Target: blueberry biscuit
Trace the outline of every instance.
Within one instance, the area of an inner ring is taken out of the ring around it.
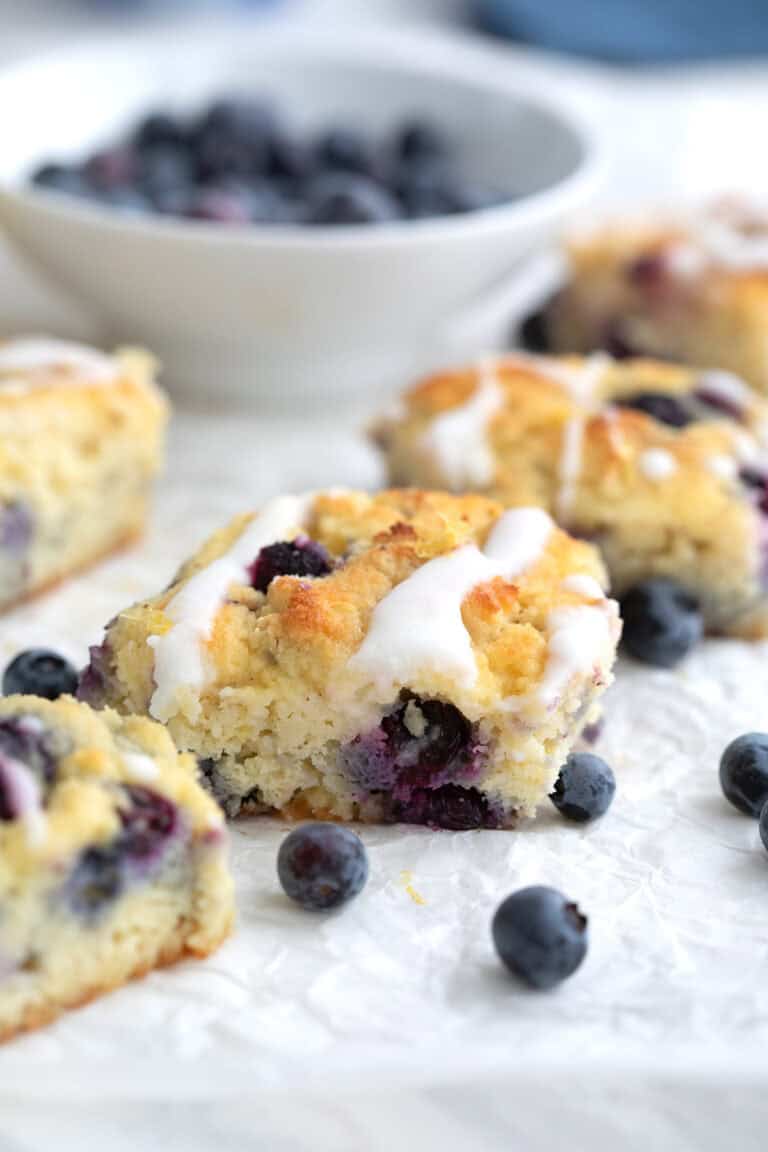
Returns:
[[[233,914],[232,886],[225,859],[225,833],[221,811],[199,785],[193,760],[179,755],[161,726],[139,717],[122,718],[109,710],[99,714],[68,697],[52,702],[33,697],[13,696],[0,700],[0,1040],[42,1025],[65,1011],[187,954],[205,956],[228,934]]]
[[[566,285],[538,317],[526,326],[523,336],[535,336],[539,350],[583,354],[601,348],[619,356],[663,357],[685,363],[731,370],[762,392],[768,392],[768,276],[768,216],[737,202],[719,203],[705,213],[682,220],[612,224],[595,233],[573,239],[566,250],[570,269]]]
[[[374,496],[345,491],[276,499],[254,515],[241,516],[207,542],[163,594],[126,610],[111,622],[83,677],[81,695],[124,712],[147,713],[166,723],[178,746],[197,754],[213,790],[230,814],[245,810],[279,810],[287,815],[418,823],[455,828],[509,826],[520,812],[531,813],[550,790],[562,762],[610,680],[619,629],[616,605],[602,593],[603,569],[592,546],[564,535],[541,509],[522,508],[506,513],[499,504],[479,496],[456,497],[440,493],[388,491]]]
[[[167,406],[152,382],[153,364],[145,354],[130,351],[112,357],[82,346],[45,339],[22,339],[0,345],[0,609],[39,591],[136,537],[143,528],[150,483],[160,464]]]
[[[768,405],[735,376],[722,372],[701,372],[647,360],[616,361],[601,353],[586,360],[513,355],[429,379],[407,394],[400,413],[381,421],[374,433],[387,454],[392,482],[481,491],[508,506],[539,504],[550,511],[564,528],[599,545],[610,574],[612,590],[620,596],[642,581],[655,576],[674,580],[698,599],[709,630],[754,637],[767,635],[766,586],[768,567]]]

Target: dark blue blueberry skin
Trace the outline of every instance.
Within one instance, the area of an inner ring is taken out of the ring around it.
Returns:
[[[0,507],[0,549],[18,555],[26,550],[32,538],[34,527],[31,513],[27,505],[21,501],[13,501]]]
[[[496,911],[492,924],[492,934],[497,953],[506,967],[531,987],[542,990],[551,989],[573,974],[581,964],[587,952],[588,936],[588,922],[575,903],[570,902],[557,890],[543,886],[533,886],[522,889],[506,898]]]
[[[445,162],[449,159],[451,150],[448,142],[443,133],[432,123],[420,120],[411,120],[401,126],[395,137],[394,152],[397,161],[404,165]]]
[[[293,541],[279,542],[262,548],[250,569],[251,585],[258,591],[265,592],[276,577],[286,575],[302,577],[323,577],[332,571],[332,561],[326,549],[320,544],[305,537],[298,537]]]
[[[401,213],[397,202],[384,186],[365,177],[349,173],[339,172],[322,177],[309,185],[305,221],[309,225],[355,225],[385,223],[399,218]]]
[[[339,907],[359,894],[368,879],[368,861],[363,843],[351,829],[330,823],[305,824],[291,832],[280,846],[277,863],[278,878],[286,894],[305,909],[312,911],[324,911]]]
[[[677,428],[682,428],[696,421],[697,417],[685,397],[661,392],[647,391],[625,396],[614,397],[612,403],[619,407],[641,411],[663,424]]]
[[[78,684],[78,673],[70,663],[56,652],[45,649],[31,649],[20,653],[13,659],[4,672],[2,684],[3,695],[19,694],[39,696],[53,701],[63,695],[75,695]]]
[[[759,832],[762,843],[767,852],[768,850],[768,802],[762,809],[759,820]]]
[[[372,150],[367,140],[360,134],[352,130],[340,127],[327,132],[318,139],[315,151],[315,161],[320,168],[339,172],[355,173],[368,176],[374,175],[376,165]]]
[[[528,351],[540,354],[545,354],[551,351],[551,337],[549,331],[549,307],[548,303],[524,318],[516,334],[516,338],[513,342]]]
[[[768,800],[768,734],[753,732],[738,737],[727,746],[722,755],[719,767],[719,777],[722,790],[729,802],[739,810],[755,818],[759,817]]]
[[[145,880],[161,861],[170,841],[180,829],[178,810],[168,799],[149,789],[136,786],[123,786],[123,795],[118,811],[122,829],[111,842],[84,849],[63,886],[62,895],[71,910],[87,923],[95,923],[131,884]]]
[[[572,753],[562,767],[550,798],[555,807],[568,819],[580,823],[586,823],[603,815],[612,803],[616,787],[615,777],[609,765],[599,757],[590,753]]]
[[[410,791],[407,799],[393,804],[384,817],[387,822],[424,825],[431,828],[455,831],[468,831],[478,829],[493,829],[501,827],[503,822],[498,811],[491,805],[485,794],[476,788],[449,783],[433,788],[417,788]]]
[[[392,791],[400,806],[408,803],[412,789],[440,787],[459,778],[467,784],[479,771],[484,761],[485,750],[480,744],[473,725],[455,706],[436,700],[423,700],[408,692],[403,692],[398,703],[376,728],[350,742],[341,750],[341,760],[346,772],[366,791]],[[425,725],[423,734],[416,736],[405,725],[409,704],[417,705]]]
[[[7,759],[24,765],[36,776],[45,799],[55,779],[56,773],[56,758],[51,746],[50,734],[39,726],[35,718],[22,715],[7,717],[0,721],[0,821],[6,822],[18,818],[19,812],[15,809],[12,792],[7,791],[4,782],[3,761]]]
[[[695,598],[673,581],[663,578],[654,578],[637,585],[624,596],[621,602],[621,612],[623,620],[623,647],[638,661],[660,668],[674,668],[700,641],[703,634],[703,620]]]
[[[185,124],[178,118],[163,111],[159,110],[146,115],[139,124],[134,134],[133,143],[138,150],[143,152],[159,147],[172,146],[177,149],[183,147],[187,144],[189,135]]]
[[[71,911],[88,924],[96,923],[125,889],[125,873],[122,856],[118,843],[93,847],[83,850],[64,885],[63,896]]]
[[[137,863],[154,862],[164,849],[169,839],[179,830],[178,810],[172,802],[150,789],[138,786],[123,785],[126,801],[118,810],[123,830],[118,842],[124,856]]]

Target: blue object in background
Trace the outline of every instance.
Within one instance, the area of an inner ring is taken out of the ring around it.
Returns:
[[[473,0],[477,20],[484,29],[505,37],[558,51],[600,58],[618,62],[671,62],[684,60],[755,56],[768,52],[768,3],[764,0]]]

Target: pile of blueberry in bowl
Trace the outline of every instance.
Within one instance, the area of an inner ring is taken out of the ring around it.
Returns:
[[[459,172],[454,141],[434,122],[417,116],[402,121],[380,139],[346,124],[331,125],[316,133],[300,133],[289,128],[266,100],[240,97],[215,99],[196,115],[184,116],[159,110],[146,115],[126,136],[73,163],[45,162],[32,174],[32,185],[124,212],[182,218],[232,226],[265,225],[335,226],[376,224],[454,215],[492,207],[511,197]]]

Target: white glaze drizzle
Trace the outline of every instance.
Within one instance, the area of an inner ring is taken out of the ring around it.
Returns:
[[[26,375],[59,368],[72,369],[84,381],[91,383],[111,383],[118,375],[118,366],[114,359],[93,348],[83,345],[66,341],[33,337],[0,344],[0,391],[18,394],[36,387],[35,381]]]
[[[595,578],[585,573],[577,573],[564,578],[561,584],[562,589],[587,598],[601,601],[605,601],[605,592]]]
[[[522,508],[508,511],[500,517],[490,534],[482,551],[475,544],[468,544],[426,563],[384,597],[374,610],[366,637],[347,665],[350,669],[363,674],[383,693],[395,685],[408,684],[426,670],[438,670],[442,675],[454,677],[468,687],[477,679],[477,668],[470,638],[461,615],[462,602],[475,586],[499,577],[511,580],[534,564],[546,548],[553,526],[551,518],[540,508]]]
[[[583,443],[585,425],[593,408],[595,387],[611,360],[605,353],[596,353],[586,359],[579,368],[568,372],[566,387],[579,410],[565,423],[559,469],[559,486],[555,499],[555,512],[559,521],[566,522],[572,508],[582,467]]]
[[[665,449],[655,448],[646,450],[640,454],[638,461],[639,469],[645,477],[654,482],[659,482],[669,478],[678,471],[678,463],[674,456]]]
[[[748,407],[753,399],[753,394],[744,380],[736,374],[722,370],[709,370],[702,373],[697,377],[696,384],[724,401],[737,407]]]
[[[469,399],[463,404],[439,414],[431,423],[422,438],[421,447],[436,461],[450,491],[487,487],[492,483],[495,469],[493,454],[488,439],[488,423],[503,404],[504,394],[497,377],[495,358],[488,357],[481,362],[478,385]]]
[[[706,458],[705,465],[708,471],[713,475],[721,479],[730,480],[736,477],[738,473],[738,465],[735,459],[731,456],[724,454],[714,454]]]
[[[178,711],[180,693],[185,690],[199,692],[208,680],[204,644],[210,638],[217,613],[232,584],[247,582],[247,570],[262,548],[277,541],[294,538],[300,532],[313,496],[280,496],[265,506],[224,554],[188,579],[165,608],[165,615],[171,622],[171,628],[163,634],[150,636],[148,642],[154,651],[154,674],[155,688],[149,710],[153,717],[165,722]]]
[[[548,656],[543,677],[536,693],[536,700],[548,708],[555,706],[570,682],[576,677],[587,677],[607,666],[612,656],[618,631],[618,607],[615,602],[602,596],[599,604],[568,606],[552,610],[547,616]]]
[[[134,779],[141,781],[152,781],[157,779],[159,775],[159,767],[152,757],[145,753],[121,748],[122,758],[129,775]]]
[[[693,240],[713,263],[734,271],[746,271],[768,267],[768,224],[765,232],[756,234],[746,234],[727,221],[710,216],[696,218],[692,225],[691,232]]]

